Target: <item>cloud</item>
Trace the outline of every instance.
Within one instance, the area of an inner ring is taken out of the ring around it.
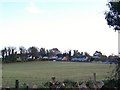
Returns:
[[[25,8],[29,13],[38,14],[42,12],[35,4],[35,1],[31,1],[27,7]]]

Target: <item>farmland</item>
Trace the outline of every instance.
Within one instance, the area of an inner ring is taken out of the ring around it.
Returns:
[[[32,62],[27,62],[21,63],[23,62],[17,63],[15,63],[3,64],[3,68],[2,73],[3,77],[2,82],[3,80],[3,87],[7,86],[14,87],[15,81],[15,80],[19,80],[21,86],[24,82],[25,83],[31,84],[29,83],[33,82],[39,85],[43,85],[41,84],[44,83],[48,81],[50,81],[51,76],[54,76],[58,79],[56,80],[62,81],[66,79],[74,80],[78,81],[85,80],[93,79],[93,73],[96,73],[97,75],[97,79],[104,79],[110,75],[110,73],[108,72],[112,71],[115,66],[116,65],[105,64],[90,63],[82,62],[65,62],[55,61],[57,62],[49,61],[30,61]]]

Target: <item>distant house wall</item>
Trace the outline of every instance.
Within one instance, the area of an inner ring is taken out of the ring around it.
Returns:
[[[65,58],[64,56],[62,60],[68,60],[69,59],[66,55]]]

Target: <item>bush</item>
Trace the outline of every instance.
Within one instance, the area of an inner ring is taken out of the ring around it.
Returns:
[[[67,79],[62,82],[65,84],[66,88],[70,88],[75,87],[73,86],[77,83],[73,80],[71,80]]]
[[[120,88],[120,79],[115,79],[117,80],[113,79],[109,79],[107,80],[103,80],[104,84],[105,87],[110,88],[114,88],[115,87]]]

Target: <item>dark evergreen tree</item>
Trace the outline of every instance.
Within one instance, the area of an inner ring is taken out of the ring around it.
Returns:
[[[29,46],[28,53],[29,51],[29,56],[33,57],[32,58],[32,60],[34,60],[38,58],[39,57],[38,54],[39,56],[38,52],[38,48],[34,46],[30,47]]]

